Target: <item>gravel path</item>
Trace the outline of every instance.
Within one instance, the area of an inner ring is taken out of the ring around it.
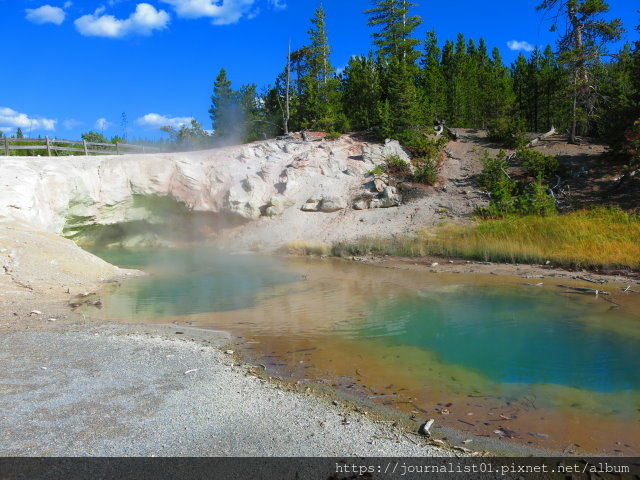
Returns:
[[[246,368],[219,349],[226,339],[223,333],[208,332],[193,340],[198,333],[184,330],[188,338],[170,339],[166,336],[176,332],[138,333],[130,326],[93,326],[89,324],[64,327],[61,331],[13,331],[0,336],[0,445],[0,456],[326,456],[348,455],[369,456],[445,456],[446,451],[429,446],[420,437],[410,440],[391,427],[372,421],[363,415],[349,412],[314,396],[280,390],[277,385],[247,374]]]

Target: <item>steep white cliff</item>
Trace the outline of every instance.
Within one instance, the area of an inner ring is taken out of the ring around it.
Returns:
[[[38,229],[75,238],[80,241],[120,242],[127,233],[143,241],[163,231],[169,234],[193,229],[190,233],[217,234],[260,219],[273,219],[290,211],[291,235],[281,241],[293,240],[310,235],[297,235],[294,223],[311,222],[317,230],[327,219],[318,220],[320,215],[335,216],[346,209],[352,209],[355,197],[369,190],[373,177],[367,173],[391,155],[408,158],[397,142],[370,145],[345,136],[338,140],[309,142],[293,140],[272,140],[245,145],[197,152],[88,157],[0,157],[0,216],[24,221]],[[392,206],[386,193],[385,202],[375,206]],[[318,240],[318,234],[311,234],[312,238]]]

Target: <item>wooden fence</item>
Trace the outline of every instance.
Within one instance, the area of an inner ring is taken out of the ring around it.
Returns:
[[[52,156],[52,152],[77,152],[85,155],[96,154],[119,155],[127,153],[138,153],[157,152],[162,150],[160,148],[147,146],[122,143],[106,143],[88,142],[84,140],[76,141],[71,140],[51,139],[47,137],[43,139],[15,138],[4,137],[0,139],[0,151],[4,150],[4,155],[8,156],[11,155],[11,151],[24,150],[46,150],[48,156]]]

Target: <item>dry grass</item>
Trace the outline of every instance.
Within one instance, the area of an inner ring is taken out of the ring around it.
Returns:
[[[333,246],[332,253],[339,255],[349,254],[380,253],[408,256],[432,255],[511,263],[542,263],[548,260],[559,266],[586,268],[623,268],[640,269],[640,216],[627,213],[619,209],[598,208],[590,210],[582,210],[565,215],[512,217],[498,220],[489,220],[470,227],[446,225],[430,231],[425,230],[414,236],[397,237],[392,239],[365,238],[354,244],[341,244]]]
[[[284,253],[296,255],[319,255],[317,256],[327,255],[331,253],[331,249],[328,245],[322,244],[316,244],[303,241],[293,241],[287,243],[280,248],[280,251]]]

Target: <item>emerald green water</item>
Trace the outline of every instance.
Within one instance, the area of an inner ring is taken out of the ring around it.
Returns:
[[[638,360],[640,349],[640,339],[622,334],[584,320],[597,316],[614,319],[615,315],[608,315],[609,306],[575,303],[548,292],[509,287],[490,287],[482,288],[462,286],[453,292],[438,290],[375,303],[355,332],[365,337],[383,337],[387,344],[401,346],[406,345],[436,352],[441,363],[463,366],[496,382],[527,384],[553,384],[600,392],[615,392],[640,389],[640,371]]]
[[[282,352],[293,351],[312,342],[320,348],[338,338],[348,345],[363,347],[374,360],[384,350],[393,347],[397,365],[403,365],[402,352],[423,351],[443,367],[461,368],[498,390],[500,385],[554,385],[600,394],[626,394],[637,400],[640,389],[640,372],[638,360],[640,349],[640,311],[620,307],[592,296],[567,294],[551,281],[540,288],[500,282],[491,276],[445,276],[426,273],[396,271],[341,262],[225,254],[209,249],[196,249],[187,251],[96,251],[106,260],[119,265],[147,270],[152,275],[129,281],[111,294],[103,296],[104,313],[111,317],[136,321],[182,317],[213,328],[230,328],[242,324],[244,334],[248,329],[261,339],[265,353],[283,344]],[[417,365],[416,382],[428,385],[430,376]],[[627,405],[629,396],[619,397],[624,409],[632,412],[640,406]],[[281,362],[288,362],[291,355],[282,354]]]

